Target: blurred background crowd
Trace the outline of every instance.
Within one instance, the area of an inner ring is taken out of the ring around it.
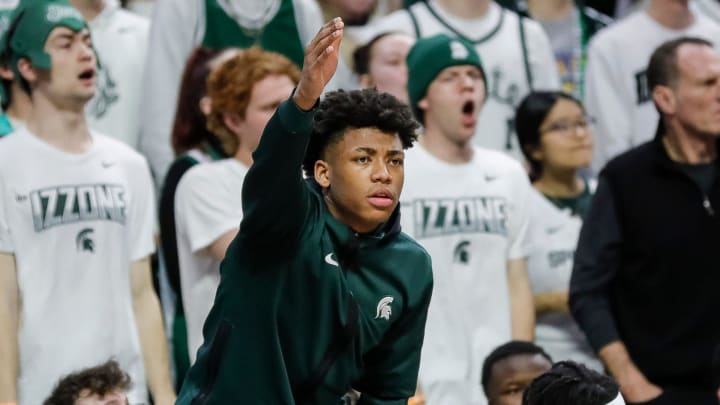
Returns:
[[[684,405],[718,403],[720,336],[720,218],[720,184],[715,145],[720,136],[720,1],[709,0],[69,0],[87,22],[98,61],[94,95],[84,108],[89,128],[126,144],[146,159],[152,178],[143,192],[159,248],[147,256],[162,318],[168,354],[141,373],[130,370],[122,357],[117,360],[129,376],[107,364],[118,382],[93,394],[128,390],[131,376],[135,386],[147,386],[158,404],[160,380],[167,378],[177,393],[203,339],[203,323],[212,305],[220,277],[219,266],[242,221],[241,188],[266,122],[297,84],[306,46],[324,22],[339,15],[345,23],[339,67],[327,90],[377,88],[408,104],[422,126],[420,144],[408,152],[406,185],[400,200],[403,228],[432,255],[435,284],[425,335],[417,394],[409,403],[446,404],[520,404],[524,388],[558,361],[571,360],[615,379],[627,402]],[[28,265],[16,239],[12,248],[0,236],[0,251],[16,261],[17,279],[2,278],[8,313],[0,321],[15,322],[21,348],[15,374],[0,370],[0,403],[39,404],[63,375],[105,362],[59,366],[51,381],[20,381],[33,388],[5,393],[2,377],[31,378],[42,359],[26,360],[33,348],[22,348],[32,316],[47,324],[47,314],[30,311],[35,281],[22,276]],[[25,126],[34,106],[9,60],[0,69],[3,87],[0,147]],[[12,11],[25,0],[1,0],[0,25],[6,39],[13,34]],[[93,248],[76,232],[67,232],[80,251]],[[129,403],[148,403],[145,389],[130,394]],[[2,178],[23,177],[6,164]],[[2,200],[11,201],[10,187],[1,182]],[[149,324],[138,322],[134,340]],[[31,340],[41,347],[49,335]],[[46,297],[45,305],[62,306]]]

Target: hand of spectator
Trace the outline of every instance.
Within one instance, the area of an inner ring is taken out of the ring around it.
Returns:
[[[306,48],[300,80],[293,97],[294,101],[298,107],[306,111],[311,109],[321,95],[326,85],[335,73],[338,63],[338,52],[343,33],[344,22],[338,17],[325,24]]]
[[[659,397],[662,393],[662,389],[649,381],[646,378],[639,370],[635,369],[630,371],[623,376],[618,376],[618,382],[621,388],[622,395],[627,402],[634,403],[644,403]]]

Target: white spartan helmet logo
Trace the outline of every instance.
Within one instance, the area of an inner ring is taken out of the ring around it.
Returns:
[[[460,60],[467,59],[469,55],[468,49],[461,43],[457,41],[451,41],[450,44],[451,56],[453,59]]]
[[[392,314],[392,310],[391,305],[395,298],[388,296],[383,298],[378,302],[376,311],[376,315],[375,319],[384,319],[389,321],[390,317]]]

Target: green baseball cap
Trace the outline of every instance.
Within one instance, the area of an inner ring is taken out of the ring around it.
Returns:
[[[406,59],[408,70],[408,81],[407,86],[410,106],[418,119],[422,122],[423,114],[418,104],[424,97],[429,86],[442,70],[449,67],[463,65],[472,65],[479,68],[485,81],[486,76],[479,56],[473,46],[462,39],[450,37],[444,34],[439,34],[431,37],[419,39],[410,50]]]

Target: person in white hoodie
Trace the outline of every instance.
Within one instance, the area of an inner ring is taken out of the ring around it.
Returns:
[[[252,47],[225,62],[212,72],[207,82],[207,96],[209,100],[208,127],[219,139],[228,158],[193,166],[181,179],[176,189],[175,202],[176,240],[183,306],[187,323],[188,351],[191,364],[195,361],[197,351],[203,342],[203,325],[212,306],[220,279],[220,264],[230,243],[236,237],[243,214],[241,192],[245,176],[253,161],[252,154],[256,149],[265,126],[279,104],[290,96],[301,74],[293,63],[281,55]]]

